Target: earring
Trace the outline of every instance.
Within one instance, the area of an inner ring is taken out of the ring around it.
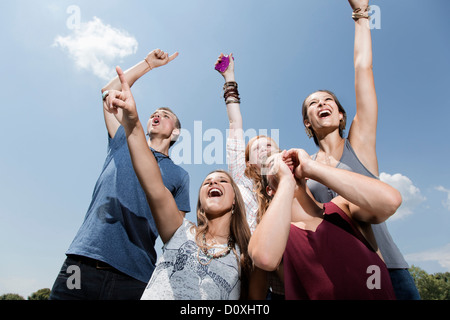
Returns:
[[[234,203],[231,210],[231,214],[234,215],[234,207],[235,209]]]

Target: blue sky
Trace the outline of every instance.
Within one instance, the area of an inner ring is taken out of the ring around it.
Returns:
[[[47,1],[17,0],[0,3],[0,19],[3,32],[0,55],[2,99],[0,131],[2,150],[0,161],[0,294],[12,292],[26,296],[39,289],[52,286],[64,259],[64,254],[82,222],[106,154],[107,135],[103,120],[100,90],[117,64],[128,69],[156,48],[181,55],[168,66],[154,70],[136,83],[133,89],[142,121],[157,107],[169,106],[178,114],[187,135],[179,143],[191,144],[181,164],[191,175],[191,207],[195,210],[198,187],[207,173],[217,168],[225,168],[224,142],[228,121],[222,95],[223,78],[214,70],[214,63],[219,53],[235,53],[236,75],[240,88],[245,129],[278,133],[281,148],[302,147],[311,154],[317,151],[314,143],[306,137],[301,119],[301,101],[315,89],[330,89],[336,93],[352,120],[355,110],[353,55],[354,26],[348,1],[325,0],[307,1],[292,0],[242,1],[193,0],[189,1]],[[392,236],[409,263],[419,266],[430,273],[450,271],[450,203],[449,136],[450,100],[447,94],[450,83],[449,40],[450,22],[446,15],[450,8],[448,0],[419,1],[379,0],[371,2],[379,8],[379,29],[372,29],[375,77],[379,106],[377,149],[382,179],[398,188],[402,193],[404,201],[398,213],[387,222]],[[181,144],[174,158],[180,159]],[[187,218],[196,221],[192,212]]]

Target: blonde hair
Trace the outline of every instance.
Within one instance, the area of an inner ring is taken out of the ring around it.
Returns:
[[[223,170],[216,170],[209,173],[208,175],[218,172],[226,175],[229,179],[235,195],[234,199],[233,212],[231,216],[230,227],[230,236],[233,242],[233,251],[240,266],[241,282],[241,287],[240,300],[246,300],[248,296],[249,282],[252,267],[252,262],[248,254],[248,244],[250,240],[251,234],[246,218],[245,205],[242,196],[238,187],[229,173]],[[197,204],[197,226],[192,226],[196,228],[196,242],[199,247],[203,249],[203,235],[207,233],[209,227],[207,218],[201,206],[200,197],[200,191],[199,194]],[[236,243],[239,248],[241,253],[241,257],[238,256],[235,247]]]

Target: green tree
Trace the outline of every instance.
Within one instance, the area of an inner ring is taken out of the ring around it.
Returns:
[[[28,298],[28,300],[48,300],[50,295],[51,290],[48,288],[43,288],[45,289],[41,289],[31,294]]]
[[[21,296],[17,294],[13,293],[6,293],[8,294],[4,294],[0,296],[0,300],[25,300],[24,297]]]
[[[412,275],[420,295],[423,300],[450,300],[450,272],[442,273],[438,273],[430,275],[425,271],[413,265],[410,269]]]
[[[450,272],[447,272],[443,273],[437,273],[432,276],[436,277],[434,278],[440,282],[440,285],[442,289],[442,294],[439,296],[443,299],[440,300],[450,300]]]

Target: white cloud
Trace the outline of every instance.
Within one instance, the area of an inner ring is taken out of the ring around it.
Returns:
[[[403,218],[414,213],[415,208],[419,206],[423,202],[427,199],[422,195],[420,190],[413,183],[409,178],[398,173],[393,175],[382,172],[380,175],[380,180],[394,187],[401,193],[402,197],[402,204],[395,214],[389,220],[395,220]]]
[[[440,248],[424,251],[423,252],[408,254],[404,256],[407,261],[413,262],[436,261],[438,262],[440,266],[444,268],[448,271],[450,271],[450,243]]]
[[[105,80],[110,80],[115,74],[115,65],[113,65],[116,61],[132,54],[136,53],[138,46],[137,40],[126,32],[104,24],[99,18],[94,17],[92,21],[85,23],[81,23],[79,27],[74,29],[71,34],[65,37],[61,36],[57,36],[54,41],[53,46],[58,46],[67,51],[69,55],[75,62],[76,66],[81,69],[91,71],[97,76]]]
[[[448,210],[450,211],[450,190],[443,187],[444,186],[439,186],[435,188],[435,189],[442,192],[447,193],[447,199],[442,201],[443,206]]]

